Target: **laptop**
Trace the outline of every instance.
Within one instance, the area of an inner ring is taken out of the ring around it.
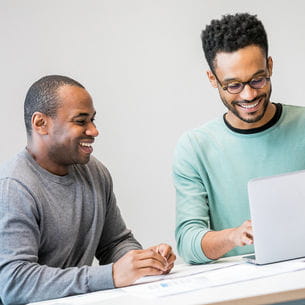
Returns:
[[[243,256],[248,261],[257,264],[266,264],[298,258],[305,257],[305,170],[278,175],[253,179],[248,182],[248,192],[251,218],[253,230],[255,257],[251,256]]]

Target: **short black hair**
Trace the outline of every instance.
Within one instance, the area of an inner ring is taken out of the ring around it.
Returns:
[[[238,13],[233,15],[223,15],[219,21],[215,19],[202,31],[201,35],[202,45],[206,59],[211,70],[214,72],[215,64],[214,60],[218,52],[233,52],[250,45],[256,45],[260,47],[265,54],[266,58],[268,57],[268,45],[267,34],[261,21],[257,19],[257,15],[251,15],[247,13]]]
[[[27,92],[24,104],[24,120],[26,128],[27,135],[31,137],[32,131],[32,126],[31,122],[33,113],[39,112],[43,113],[51,117],[55,117],[58,108],[60,104],[58,97],[57,91],[59,87],[66,85],[76,86],[85,89],[85,87],[78,82],[69,77],[58,75],[49,75],[41,78],[32,85]]]

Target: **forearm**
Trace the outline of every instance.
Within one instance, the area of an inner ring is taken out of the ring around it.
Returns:
[[[40,301],[48,299],[59,298],[71,295],[81,294],[99,290],[113,288],[112,269],[112,265],[98,266],[91,267],[87,266],[79,267],[75,267],[63,269],[44,266],[34,263],[15,261],[1,268],[0,277],[0,293],[2,302],[6,305],[13,304],[24,304],[29,302]]]
[[[253,244],[253,235],[251,221],[247,220],[240,226],[235,228],[231,228],[219,231],[211,231],[206,233],[202,239],[201,242],[202,249],[206,256],[211,259],[217,259],[221,257],[228,252],[234,248],[238,246],[242,246],[249,245]]]
[[[206,257],[210,259],[217,259],[221,257],[231,250],[236,246],[232,238],[232,234],[234,230],[234,228],[229,228],[231,229],[227,229],[219,231],[210,231],[206,233],[202,239],[201,244],[202,249]]]

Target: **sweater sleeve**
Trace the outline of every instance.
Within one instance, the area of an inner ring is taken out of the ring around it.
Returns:
[[[31,194],[24,185],[12,179],[2,179],[0,182],[0,292],[1,300],[4,305],[13,304],[21,304],[48,299],[57,298],[99,290],[113,288],[112,271],[112,264],[101,266],[92,266],[70,267],[65,269],[39,264],[39,255],[41,238],[40,225],[40,216],[35,204],[35,200]]]
[[[113,190],[113,185],[111,176],[107,168],[98,161],[97,162],[100,174],[103,175],[103,179],[105,187],[106,202],[107,208],[106,206],[107,213],[104,222],[103,230],[101,238],[96,252],[96,256],[100,264],[105,264],[116,261],[120,258],[125,254],[131,250],[142,249],[141,245],[134,237],[131,231],[127,228],[125,223],[121,215],[120,210],[116,202],[116,199]]]
[[[209,208],[206,188],[198,171],[199,164],[196,164],[196,155],[189,137],[186,133],[179,141],[174,154],[173,173],[174,184],[176,189],[176,228],[175,233],[177,244],[177,249],[180,256],[187,262],[192,264],[205,263],[211,261],[204,254],[201,246],[201,242],[204,235],[209,231]]]

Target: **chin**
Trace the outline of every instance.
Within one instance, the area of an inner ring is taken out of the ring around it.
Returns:
[[[90,156],[89,156],[85,158],[79,158],[73,161],[75,162],[72,163],[76,164],[80,164],[83,165],[88,163],[90,160]]]
[[[90,160],[90,156],[88,158],[81,160],[83,161],[79,163],[81,164],[87,164]]]
[[[249,115],[243,116],[242,114],[238,113],[238,118],[247,123],[257,123],[261,121],[264,117],[266,112],[266,108],[268,108],[264,105],[263,109],[260,110],[252,113],[247,114]]]
[[[259,116],[251,117],[244,118],[240,117],[241,120],[247,123],[255,123],[259,122],[262,118],[264,116],[260,115]]]

